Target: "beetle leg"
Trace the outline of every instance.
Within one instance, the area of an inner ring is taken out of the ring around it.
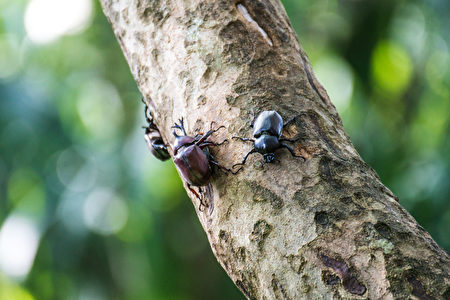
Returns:
[[[210,130],[213,130],[213,124],[216,124],[216,121],[212,121],[210,125]]]
[[[198,146],[203,150],[203,148],[204,148],[208,146],[219,146],[229,141],[226,138],[225,140],[219,143],[217,143],[209,141],[203,143]]]
[[[221,142],[219,143],[213,143],[215,142],[211,143],[214,144],[211,146],[219,146],[229,141],[226,139]]]
[[[199,194],[192,188],[190,184],[187,184],[188,189],[201,201]]]
[[[222,128],[225,128],[225,126],[221,126],[217,128],[218,129],[208,131],[208,132],[201,137],[195,144],[198,145],[202,144],[212,133],[216,132]]]
[[[144,100],[144,98],[141,98],[141,100],[145,105],[145,116],[146,120],[150,127],[151,124],[153,124],[153,120],[150,116],[149,118],[148,109],[147,103]]]
[[[210,158],[210,162],[216,166],[221,170],[225,172],[226,171],[227,171],[233,174],[234,175],[236,175],[241,169],[240,167],[236,172],[219,164],[211,154]]]
[[[151,130],[151,129],[155,130],[159,130],[158,129],[153,120],[153,118],[150,112],[149,113],[149,108],[143,97],[141,97],[141,101],[144,103],[145,107],[145,112],[144,110],[145,117],[147,124],[147,126],[141,126],[145,129]]]
[[[295,154],[294,150],[289,146],[285,144],[282,144],[281,142],[280,147],[281,148],[286,148],[288,151],[289,149],[289,151],[293,157],[299,157],[303,159],[305,162],[306,160],[303,156]]]
[[[199,210],[202,211],[201,207],[203,206],[206,207],[206,206],[198,193],[194,190],[190,184],[187,184],[188,189],[194,194],[199,201],[200,202],[199,206]]]
[[[250,154],[258,152],[254,148],[248,152],[244,157],[241,163],[234,164],[232,167],[233,169],[235,166],[244,165],[245,165],[245,163],[247,159]]]
[[[245,138],[239,137],[234,136],[234,137],[231,138],[234,139],[238,139],[245,142],[254,142],[254,140],[249,138]]]
[[[281,138],[278,140],[281,142],[285,141],[287,142],[291,142],[293,143],[299,140],[300,138],[293,139]]]

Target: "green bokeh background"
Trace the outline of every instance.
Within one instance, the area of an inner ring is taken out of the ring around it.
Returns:
[[[213,257],[207,241],[172,163],[156,161],[147,151],[141,127],[145,123],[140,95],[113,34],[97,2],[92,1],[93,12],[85,28],[46,43],[33,43],[24,24],[24,16],[29,0],[0,0],[0,300],[31,299],[244,299]],[[419,1],[341,1],[325,0],[305,1],[285,0],[284,5],[319,78],[329,93],[355,146],[362,156],[378,173],[385,184],[400,198],[400,202],[444,249],[450,250],[450,157],[449,153],[450,85],[449,51],[450,29],[450,3],[445,0]],[[31,254],[30,269],[16,276],[8,268],[8,255],[19,253],[25,248]],[[6,233],[13,228],[13,236],[25,236],[11,254],[4,251],[15,245]]]

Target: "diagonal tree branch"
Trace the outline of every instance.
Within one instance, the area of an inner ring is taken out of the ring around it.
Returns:
[[[285,149],[276,153],[281,163],[262,164],[259,155],[250,156],[243,170],[236,176],[215,172],[212,181],[212,188],[207,195],[215,210],[197,211],[214,253],[222,266],[248,299],[322,299],[339,298],[402,299],[414,297],[421,299],[437,299],[449,297],[449,257],[398,203],[396,197],[383,185],[375,172],[360,158],[344,130],[340,119],[326,92],[314,76],[309,60],[299,44],[282,5],[278,0],[262,1],[188,1],[101,0],[104,12],[112,26],[140,90],[146,98],[164,140],[168,143],[175,141],[170,128],[178,118],[184,117],[188,133],[193,136],[207,131],[213,121],[228,128],[212,136],[215,141],[230,139],[229,143],[211,150],[222,165],[229,168],[250,150],[250,144],[237,140],[230,140],[231,136],[251,137],[249,123],[253,115],[265,110],[277,110],[285,120],[295,118],[284,134],[285,138],[298,139],[293,148],[296,153],[305,157],[306,161],[292,157]],[[198,200],[190,193],[196,208]]]

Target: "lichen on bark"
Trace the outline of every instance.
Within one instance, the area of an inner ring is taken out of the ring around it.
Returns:
[[[248,299],[400,299],[404,298],[441,299],[449,296],[449,257],[399,204],[396,197],[381,182],[375,171],[363,161],[354,148],[330,99],[316,78],[306,55],[300,45],[279,0],[259,1],[187,1],[101,0],[104,11],[112,26],[140,90],[146,99],[165,143],[172,144],[171,126],[181,117],[185,118],[188,135],[207,131],[213,121],[228,128],[212,137],[218,141],[228,138],[230,143],[211,150],[220,163],[228,167],[241,160],[252,145],[233,140],[232,136],[252,136],[249,126],[252,116],[264,110],[277,110],[285,120],[295,118],[282,134],[297,141],[292,148],[307,161],[293,157],[281,150],[276,153],[279,163],[263,164],[259,155],[252,156],[241,172],[235,176],[214,172],[208,201],[214,204],[214,211],[196,211],[219,262]],[[196,209],[198,200],[190,194]]]

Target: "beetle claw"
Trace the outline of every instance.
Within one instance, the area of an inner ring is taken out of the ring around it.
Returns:
[[[178,120],[180,124],[175,123],[175,124],[172,128],[181,130],[186,137],[187,135],[184,125],[184,119],[182,118]],[[173,130],[173,134],[177,137],[177,136],[174,132]]]
[[[176,134],[175,129],[178,129],[182,131],[184,135],[184,136],[188,136],[187,135],[184,125],[184,119],[182,118],[178,120],[180,124],[175,123],[171,128],[175,128],[174,129],[172,132],[172,133],[175,137],[179,137],[180,136]]]
[[[215,143],[214,146],[219,146],[223,144],[228,142],[228,140],[226,139],[224,140],[223,141],[219,143]]]
[[[220,146],[229,141],[226,138],[225,140],[219,143],[212,142],[208,141],[204,143],[201,144],[200,147],[201,148],[203,149],[205,146]]]
[[[241,165],[245,165],[245,163],[249,155],[253,154],[251,153],[255,153],[257,152],[255,148],[254,148],[248,152],[244,157],[241,163],[234,164],[232,167],[233,168],[236,166]]]
[[[219,164],[212,155],[210,158],[212,164],[216,165],[219,169],[225,173],[228,172],[234,174],[232,175],[236,175],[240,170],[240,169],[236,171],[236,172]],[[234,166],[231,167],[234,168]]]

